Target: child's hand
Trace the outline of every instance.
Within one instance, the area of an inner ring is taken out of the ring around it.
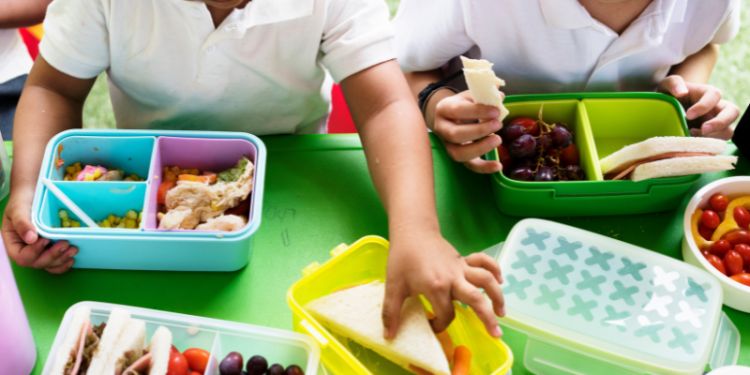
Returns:
[[[499,265],[490,257],[480,253],[463,258],[440,234],[429,234],[423,235],[407,235],[407,239],[392,239],[387,271],[386,292],[382,313],[386,339],[394,338],[398,330],[401,308],[405,299],[410,296],[424,295],[432,306],[436,318],[431,321],[434,332],[443,332],[454,318],[453,300],[458,300],[471,306],[493,337],[500,337],[501,331],[495,316],[504,316],[504,301],[500,285],[502,281]],[[486,292],[487,296],[482,293],[480,288]]]
[[[689,121],[698,120],[702,123],[699,129],[691,129],[692,135],[725,139],[730,139],[734,131],[730,126],[740,115],[739,109],[735,104],[723,99],[720,90],[711,85],[686,82],[680,75],[671,75],[662,80],[659,86],[660,90],[673,96],[685,104],[691,106],[687,109],[686,116]]]
[[[443,140],[447,151],[451,158],[458,162],[462,162],[466,167],[478,173],[493,173],[502,170],[502,165],[497,161],[482,160],[481,156],[498,147],[502,142],[501,138],[494,133],[501,129],[502,125],[498,120],[500,110],[495,107],[474,103],[468,90],[461,93],[447,97],[439,101],[435,108],[433,131]]]
[[[11,195],[3,217],[2,230],[2,235],[8,255],[20,266],[38,268],[56,274],[66,272],[73,264],[73,257],[79,252],[75,247],[71,247],[67,241],[60,241],[47,248],[51,241],[39,237],[31,223],[30,217],[33,195],[31,194],[16,193]]]

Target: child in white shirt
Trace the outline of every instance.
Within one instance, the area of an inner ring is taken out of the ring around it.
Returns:
[[[740,113],[734,104],[722,99],[719,89],[706,84],[718,57],[718,45],[729,41],[739,32],[739,0],[418,0],[402,0],[395,22],[398,56],[402,69],[414,73],[406,75],[415,94],[422,91],[428,84],[439,81],[448,73],[457,69],[454,58],[460,55],[486,59],[494,63],[496,74],[507,81],[507,94],[588,91],[639,91],[659,89],[676,97],[687,105],[687,118],[701,123],[700,127],[692,130],[693,134],[728,139],[732,133],[730,126]],[[423,104],[428,125],[444,141],[449,155],[477,172],[492,173],[502,169],[498,162],[481,160],[479,156],[497,147],[502,140],[494,133],[503,126],[496,120],[497,109],[474,104],[466,93],[454,95],[454,90],[448,88],[432,93],[429,101]]]
[[[499,268],[489,257],[477,254],[464,258],[441,236],[435,206],[430,146],[422,119],[394,57],[387,7],[381,0],[67,0],[57,0],[49,7],[40,54],[28,79],[17,113],[11,197],[3,219],[3,237],[8,253],[18,264],[60,273],[71,268],[77,249],[63,240],[54,244],[38,236],[30,222],[31,201],[46,142],[60,131],[81,126],[81,106],[98,74],[107,71],[115,115],[119,127],[171,129],[238,130],[257,134],[306,133],[320,131],[328,105],[320,98],[325,66],[342,87],[361,136],[374,182],[388,214],[391,245],[383,313],[387,338],[395,335],[404,298],[423,293],[431,302],[436,314],[434,329],[443,330],[453,318],[453,298],[471,304],[493,336],[501,334],[495,316],[503,313]],[[478,288],[484,289],[493,301],[485,299]]]

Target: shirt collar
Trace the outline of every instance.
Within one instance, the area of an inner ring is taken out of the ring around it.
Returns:
[[[598,23],[577,0],[539,0],[542,13],[548,25],[552,27],[567,29],[578,29],[593,26]],[[687,0],[655,0],[635,22],[640,22],[650,18],[659,32],[664,32],[669,24],[674,23],[680,23],[684,21],[687,5]]]

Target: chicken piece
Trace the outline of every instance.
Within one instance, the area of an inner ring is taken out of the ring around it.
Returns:
[[[195,230],[208,231],[222,231],[231,232],[239,230],[246,225],[246,219],[242,217],[235,215],[222,215],[215,218],[209,219],[206,223],[198,225]]]
[[[212,208],[215,210],[227,211],[226,210],[237,206],[243,200],[247,199],[253,187],[253,178],[254,167],[253,163],[248,161],[242,174],[236,181],[230,182],[225,182],[221,181],[211,186],[215,197],[213,201]]]
[[[185,207],[180,207],[169,211],[165,214],[160,214],[159,229],[172,230],[179,229],[183,229],[183,223],[190,223],[195,221],[192,209]],[[186,229],[192,229],[191,227]]]

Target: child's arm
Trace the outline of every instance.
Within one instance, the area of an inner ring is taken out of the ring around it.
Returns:
[[[500,271],[496,263],[488,256],[477,254],[464,258],[441,236],[435,205],[433,171],[430,145],[424,125],[408,86],[395,61],[388,61],[357,73],[343,80],[342,87],[362,139],[372,177],[389,217],[389,228],[391,243],[383,315],[386,337],[393,337],[397,333],[402,303],[406,297],[422,294],[427,297],[434,309],[436,317],[432,326],[438,332],[444,330],[454,317],[453,300],[459,300],[470,305],[482,320],[492,335],[499,336],[500,332],[495,316],[504,314]],[[479,288],[484,289],[490,299],[484,297]]]
[[[715,44],[709,44],[700,51],[690,56],[682,63],[673,67],[669,75],[658,85],[661,90],[674,96],[688,106],[686,114],[688,121],[698,120],[701,124],[700,128],[690,130],[695,135],[727,139],[731,138],[734,130],[729,126],[739,117],[740,111],[736,105],[722,98],[721,90],[707,83],[719,57],[719,47]]]
[[[2,235],[9,256],[19,265],[28,267],[41,268],[53,273],[64,272],[72,266],[77,249],[71,246],[65,241],[60,241],[48,248],[49,240],[40,238],[33,227],[30,216],[33,197],[38,175],[46,144],[54,135],[64,130],[81,126],[82,105],[93,84],[94,79],[83,80],[74,78],[58,71],[51,66],[40,56],[36,61],[29,76],[16,112],[13,137],[14,145],[14,156],[11,180],[11,195],[3,216]]]
[[[7,28],[15,28],[34,25],[40,23],[44,18],[47,7],[52,0],[4,0],[0,2],[0,29]]]

